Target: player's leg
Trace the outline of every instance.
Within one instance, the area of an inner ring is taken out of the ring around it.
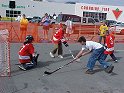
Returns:
[[[102,67],[103,68],[107,68],[105,67],[110,66],[110,63],[106,62],[105,61],[105,60],[107,56],[108,55],[104,54],[104,48],[103,47],[99,49],[98,50],[98,54],[99,52],[98,56],[98,60]]]
[[[63,58],[62,53],[63,55],[62,43],[61,41],[58,45],[58,56],[59,58]]]
[[[113,65],[105,61],[105,57],[106,55],[104,53],[104,49],[100,51],[99,50],[100,55],[98,59],[98,60],[101,65],[105,70],[107,73],[111,73],[113,71],[114,67],[115,66],[111,66]],[[101,52],[101,53],[100,54],[100,52]]]
[[[36,56],[32,57],[32,63],[35,65],[33,66],[37,66],[37,60],[39,56],[39,54],[36,54]]]
[[[22,43],[23,39],[23,34],[24,32],[22,28],[21,30],[20,33],[21,31],[20,36],[20,40]]]
[[[27,63],[24,63],[18,66],[19,68],[25,71],[30,69],[36,67],[36,64],[38,63],[36,63],[34,58],[32,58],[32,61]]]
[[[27,29],[25,29],[23,33],[24,37],[25,40],[26,37]]]
[[[84,73],[89,74],[94,74],[94,73],[93,69],[97,60],[96,53],[95,52],[97,51],[93,51],[88,61],[87,66],[88,70]]]
[[[37,66],[37,60],[39,56],[39,54],[38,54],[34,57],[33,58],[31,54],[30,56],[31,62],[23,63],[17,67],[19,67],[19,68],[25,71],[29,69],[33,68]]]
[[[111,58],[116,62],[118,62],[117,58],[115,56],[113,52],[111,55],[110,53]]]
[[[54,48],[53,51],[50,52],[50,56],[52,57],[56,57],[53,55],[55,55],[58,49],[58,44],[54,44]]]

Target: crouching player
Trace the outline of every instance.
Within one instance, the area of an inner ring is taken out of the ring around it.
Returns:
[[[52,40],[54,44],[54,49],[50,52],[50,56],[54,58],[57,51],[58,49],[58,56],[59,58],[63,58],[62,53],[63,55],[62,42],[67,48],[68,46],[68,45],[64,38],[64,34],[66,30],[66,25],[62,24],[60,24],[60,28],[59,29],[53,36],[53,40]]]
[[[104,52],[104,48],[102,44],[92,41],[86,41],[85,37],[83,36],[81,36],[78,41],[81,45],[83,45],[81,50],[77,55],[75,58],[75,59],[80,58],[80,57],[85,55],[91,53],[91,55],[88,61],[87,65],[88,71],[87,69],[86,74],[94,74],[94,70],[93,69],[97,60],[98,60],[102,67],[103,68],[104,68],[107,73],[111,73],[113,70],[114,66],[113,66],[109,63],[104,61],[104,54],[105,56]]]
[[[37,63],[37,61],[39,54],[35,54],[34,51],[34,47],[32,43],[34,39],[33,36],[29,35],[28,36],[27,34],[26,39],[22,47],[20,48],[19,53],[19,62],[22,64],[18,66],[19,68],[25,71],[26,70],[30,69],[34,67],[36,67]]]

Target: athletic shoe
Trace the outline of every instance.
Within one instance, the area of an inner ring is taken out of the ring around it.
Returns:
[[[52,55],[54,54],[50,52],[50,56],[53,58],[56,56]]]
[[[112,66],[107,66],[109,67],[105,68],[105,72],[109,73],[113,73],[112,72],[114,68],[114,66],[110,65]]]
[[[113,61],[116,63],[118,63],[118,60]]]
[[[63,58],[63,56],[62,55],[58,55],[59,58]]]
[[[89,69],[84,73],[87,74],[94,74],[94,71]]]
[[[26,69],[22,66],[24,65],[20,65],[18,66],[21,70],[26,71]]]

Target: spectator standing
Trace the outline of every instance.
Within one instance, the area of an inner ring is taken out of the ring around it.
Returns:
[[[42,18],[43,28],[43,39],[48,39],[48,33],[49,29],[50,21],[49,17],[47,13],[44,14],[46,15]]]
[[[57,17],[55,13],[53,14],[53,18],[55,21]]]
[[[102,37],[104,41],[104,45],[105,43],[105,36],[106,32],[108,29],[108,28],[105,22],[100,22],[102,23],[99,29],[99,43],[103,42],[102,41]]]
[[[58,16],[57,20],[59,23],[63,20],[61,19],[62,17],[62,12],[60,12],[60,14]]]
[[[21,43],[23,41],[23,37],[26,37],[27,28],[28,24],[28,19],[27,21],[26,16],[27,15],[23,14],[21,19],[20,22],[20,29],[21,33],[20,37]]]
[[[68,39],[69,40],[70,40],[70,36],[73,32],[72,28],[72,24],[73,26],[70,16],[67,21],[65,23],[66,27],[67,25],[66,32],[66,36]]]

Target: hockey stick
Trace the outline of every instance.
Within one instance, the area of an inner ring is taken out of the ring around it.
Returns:
[[[73,59],[75,58],[72,52],[68,46],[68,49]],[[78,62],[81,60],[79,58],[76,60],[74,61]]]
[[[76,59],[73,59],[73,60],[62,66],[61,66],[55,70],[51,72],[45,71],[44,74],[50,75],[51,74],[63,68],[63,67],[68,65],[74,62]]]
[[[72,52],[69,48],[68,46],[68,49],[70,53],[74,60],[74,58],[75,58]]]

